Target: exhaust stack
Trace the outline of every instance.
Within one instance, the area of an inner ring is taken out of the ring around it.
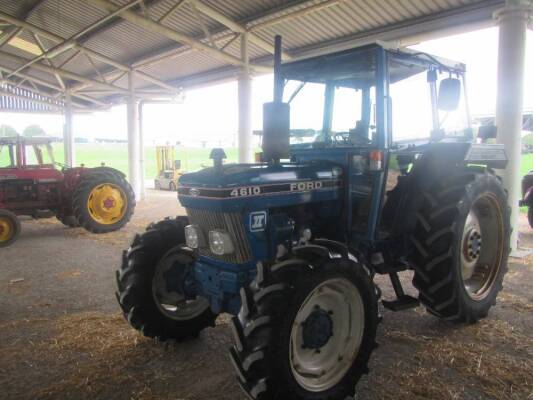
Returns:
[[[281,70],[281,57],[282,49],[281,36],[277,35],[275,39],[274,70],[274,101],[263,105],[263,137],[262,141],[263,155],[263,161],[278,163],[280,159],[289,158],[290,134],[290,106],[282,101],[283,97],[284,79]]]

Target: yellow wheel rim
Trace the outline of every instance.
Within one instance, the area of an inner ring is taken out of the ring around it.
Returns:
[[[110,183],[106,183],[97,186],[90,192],[87,203],[89,213],[94,220],[99,223],[105,225],[110,225],[119,222],[124,216],[126,214],[128,203],[127,197],[124,191],[118,186]]]
[[[15,231],[13,224],[13,223],[10,218],[4,217],[0,217],[0,242],[6,242],[10,240],[13,236]]]

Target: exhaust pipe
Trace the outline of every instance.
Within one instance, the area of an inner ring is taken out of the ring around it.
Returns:
[[[281,69],[281,59],[282,47],[281,36],[277,35],[275,39],[274,70],[274,101],[263,105],[263,136],[262,140],[263,160],[270,163],[279,163],[280,159],[284,159],[289,158],[290,134],[290,108],[289,104],[283,102],[283,97],[284,79]]]

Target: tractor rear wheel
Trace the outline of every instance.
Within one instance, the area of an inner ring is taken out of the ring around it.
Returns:
[[[531,228],[533,228],[533,205],[529,205],[531,206],[528,206],[528,221]]]
[[[184,228],[188,223],[186,218],[180,217],[174,220],[168,219],[150,225],[144,233],[135,237],[128,251],[124,251],[122,265],[117,274],[117,299],[127,321],[136,329],[142,332],[145,336],[158,339],[162,341],[170,339],[181,341],[196,336],[205,328],[215,324],[216,315],[211,312],[208,301],[191,293],[186,282],[192,282],[193,274],[194,254],[190,249],[184,248]]]
[[[66,226],[71,228],[75,228],[80,226],[75,216],[73,215],[69,215],[67,216],[58,214],[56,217],[62,224]]]
[[[15,214],[7,210],[0,210],[0,247],[6,247],[11,244],[17,239],[19,235],[21,230],[21,226],[20,222]]]
[[[308,260],[292,258],[273,265],[268,271],[260,265],[257,277],[248,288],[241,290],[242,306],[239,316],[232,319],[232,327],[235,338],[235,345],[230,351],[230,356],[238,376],[238,381],[244,391],[253,399],[343,399],[354,394],[356,384],[363,374],[368,372],[367,364],[374,348],[378,319],[377,294],[369,272],[351,259],[329,259],[319,260],[315,258],[312,265]]]
[[[130,185],[118,171],[108,170],[89,172],[81,177],[74,191],[73,198],[73,209],[76,219],[80,226],[93,233],[104,233],[118,230],[128,223],[132,216],[135,206],[135,196]]]
[[[423,192],[424,202],[422,208],[417,216],[418,220],[412,240],[414,247],[413,261],[415,268],[413,284],[419,291],[419,298],[431,314],[446,320],[471,323],[486,317],[491,306],[495,304],[497,295],[502,288],[503,279],[507,269],[507,260],[510,249],[510,210],[507,204],[507,197],[499,179],[492,172],[465,169]]]

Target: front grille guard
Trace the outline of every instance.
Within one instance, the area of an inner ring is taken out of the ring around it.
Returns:
[[[239,264],[243,264],[249,262],[252,257],[249,242],[246,233],[241,214],[236,212],[228,213],[218,212],[206,210],[188,208],[186,209],[190,224],[196,225],[200,228],[207,242],[210,230],[224,230],[229,234],[233,241],[235,251],[231,254],[219,255],[212,253],[208,242],[205,247],[199,249],[199,253],[204,256],[228,263]]]

